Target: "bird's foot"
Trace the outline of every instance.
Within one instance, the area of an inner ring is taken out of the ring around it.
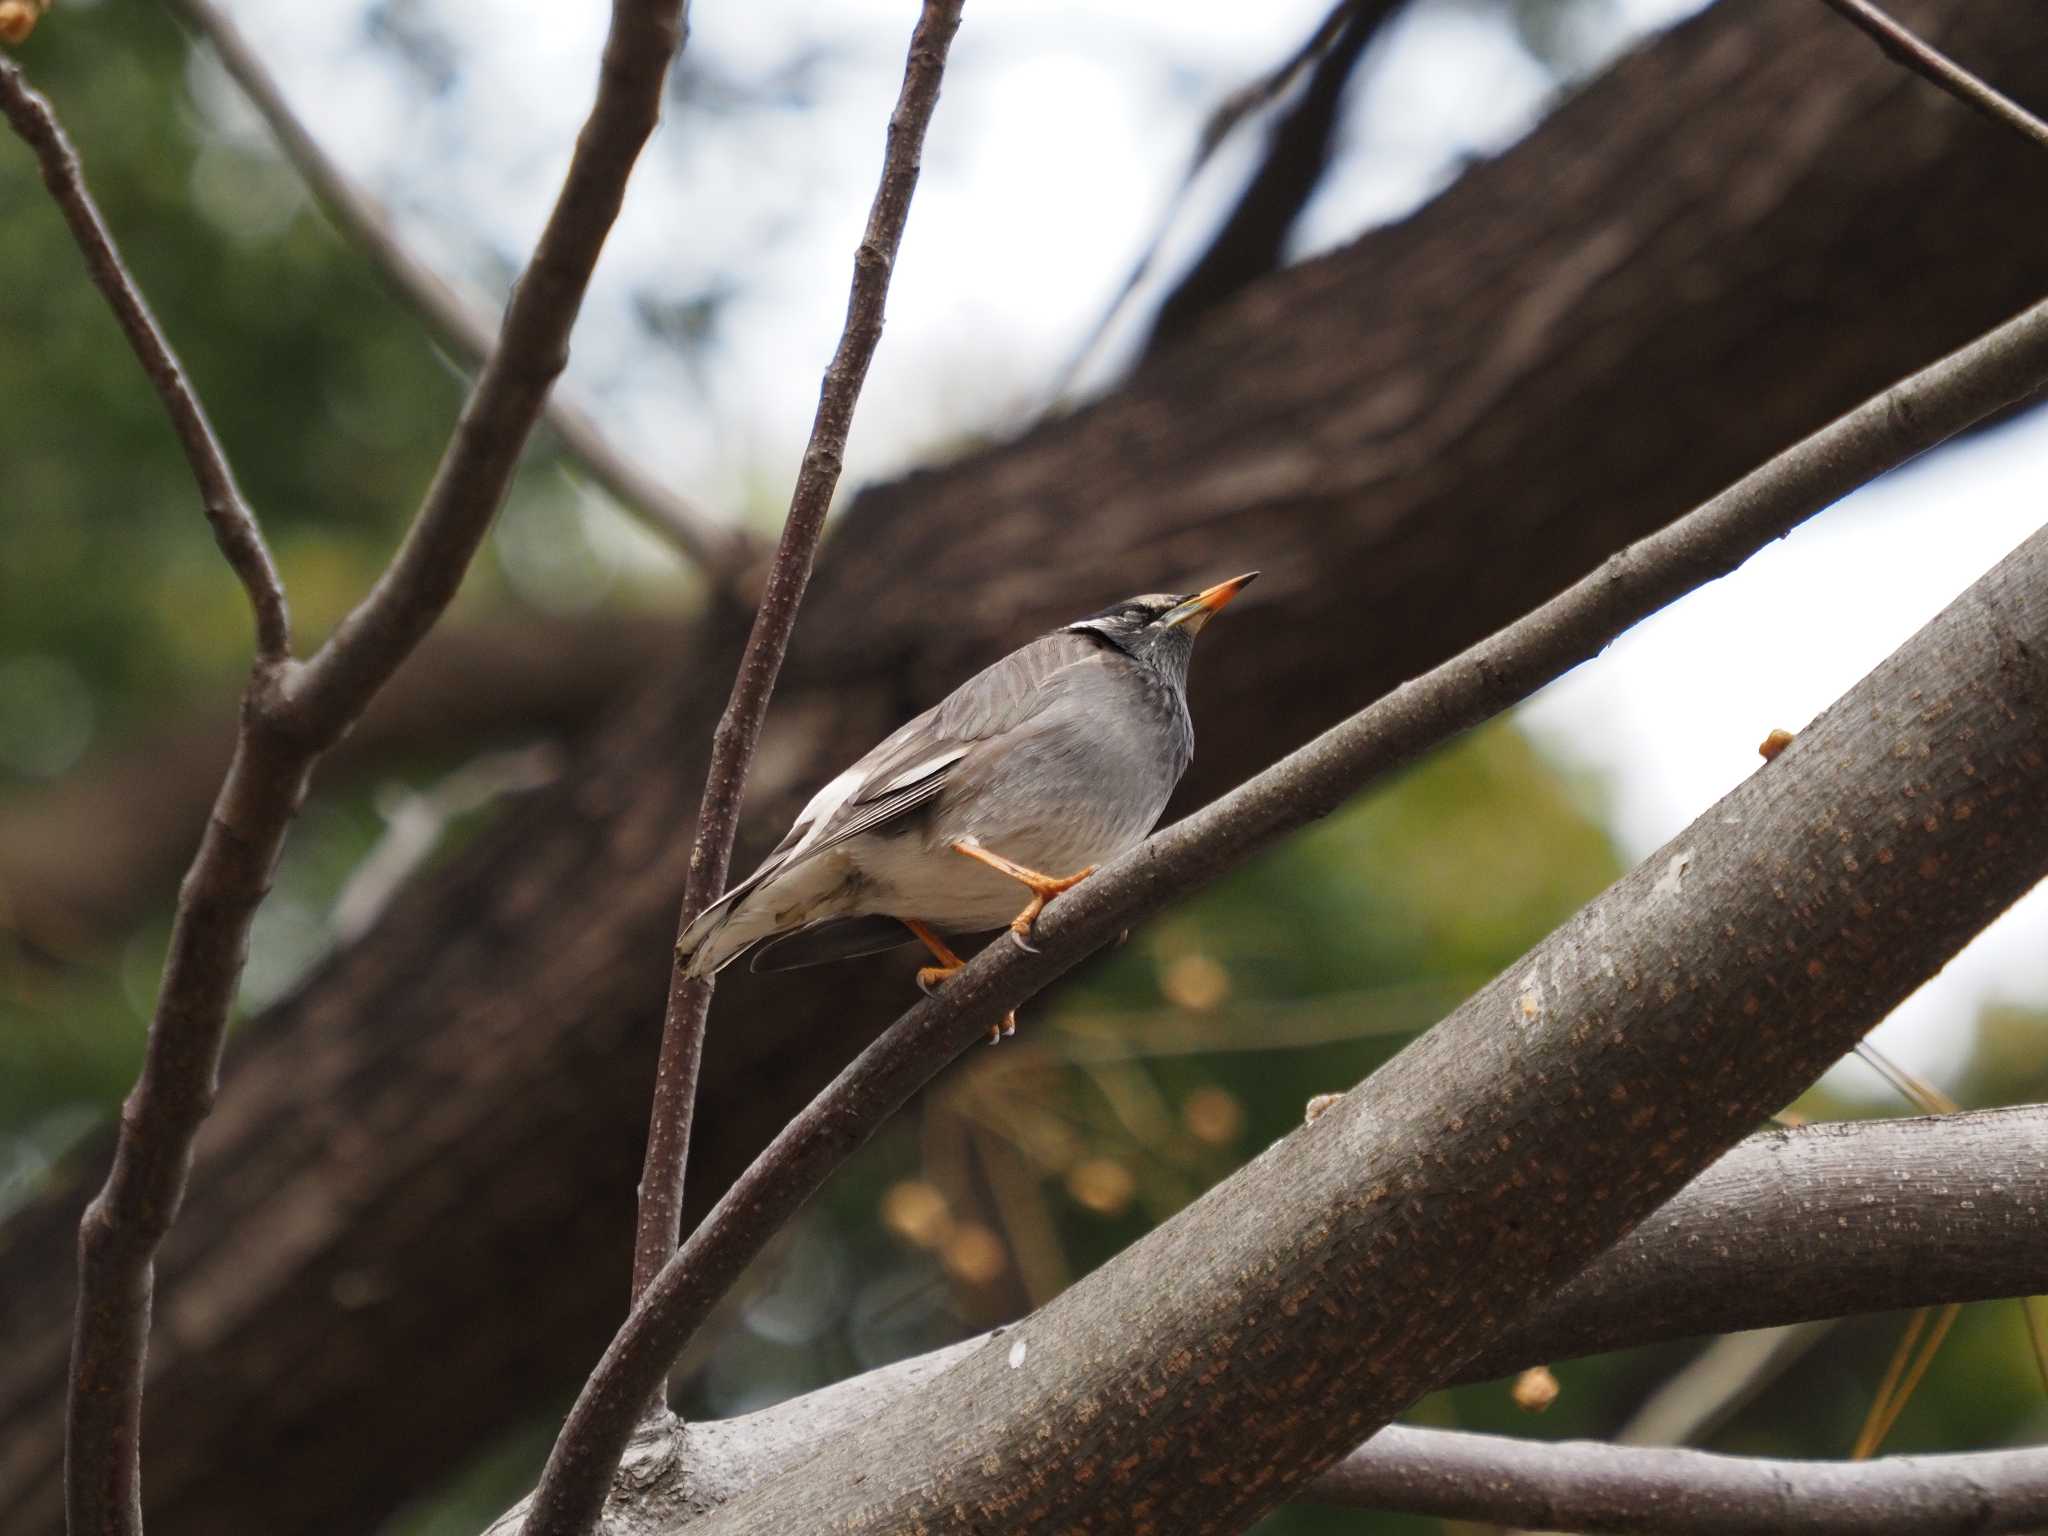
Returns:
[[[920,968],[916,975],[917,984],[927,996],[961,969],[965,963],[933,930],[921,922],[910,920],[905,924],[917,938],[921,940],[940,962],[936,965]],[[1006,1036],[1014,1034],[1016,1027],[1016,1014],[1012,1011],[1006,1014],[1000,1023],[990,1027],[989,1044],[996,1044]]]
[[[1025,886],[1031,893],[1031,898],[1009,926],[1012,941],[1027,953],[1038,953],[1028,941],[1034,924],[1049,901],[1068,890],[1095,872],[1097,866],[1091,865],[1068,876],[1050,876],[1015,863],[987,849],[972,839],[959,839],[951,844],[953,851],[980,862]]]

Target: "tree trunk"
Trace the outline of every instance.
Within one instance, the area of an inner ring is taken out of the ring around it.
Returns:
[[[1017,640],[1106,598],[1260,565],[1268,573],[1195,669],[1198,756],[1183,798],[1204,800],[1307,734],[1517,614],[1831,416],[2048,289],[2048,164],[1895,66],[1810,0],[1726,0],[1587,87],[1510,155],[1478,167],[1410,221],[1255,286],[1106,400],[1024,438],[861,496],[827,547],[756,770],[743,858],[772,842],[804,795],[889,727]],[[648,686],[581,742],[569,772],[396,902],[379,927],[243,1033],[200,1147],[192,1197],[162,1256],[143,1445],[153,1536],[230,1529],[357,1531],[585,1372],[623,1312],[632,1210],[672,926],[706,747],[738,654],[735,635],[700,626]],[[690,1194],[698,1209],[853,1050],[912,998],[907,964],[873,963],[730,982],[714,1010]],[[29,1533],[55,1529],[74,1220],[98,1169],[88,1157],[72,1184],[0,1231],[0,1526]],[[2048,100],[2048,37],[2023,8],[1932,3],[1899,8],[1965,60],[1997,62],[2001,86]]]

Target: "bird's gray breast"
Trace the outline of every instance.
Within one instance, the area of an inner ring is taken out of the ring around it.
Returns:
[[[932,831],[941,844],[969,833],[1012,860],[1056,874],[1103,862],[1135,846],[1154,826],[1193,755],[1192,729],[1183,697],[1169,678],[1118,653],[1107,652],[1063,671],[1044,685],[1054,693],[1045,709],[975,751],[950,781],[933,818]]]

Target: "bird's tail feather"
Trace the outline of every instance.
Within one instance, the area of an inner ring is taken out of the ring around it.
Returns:
[[[781,869],[781,859],[772,856],[748,877],[729,888],[692,921],[678,941],[678,955],[685,963],[685,976],[700,979],[717,973],[756,941],[774,931],[774,923],[751,919],[744,911],[746,897]]]
[[[684,975],[700,979],[714,975],[767,933],[768,928],[760,923],[747,921],[740,904],[722,899],[697,916],[685,930],[678,942],[678,958],[684,962]]]

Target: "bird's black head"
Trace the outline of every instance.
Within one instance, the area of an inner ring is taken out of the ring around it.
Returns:
[[[1259,574],[1253,571],[1189,595],[1148,594],[1126,599],[1065,627],[1067,631],[1094,635],[1184,684],[1196,633]]]

